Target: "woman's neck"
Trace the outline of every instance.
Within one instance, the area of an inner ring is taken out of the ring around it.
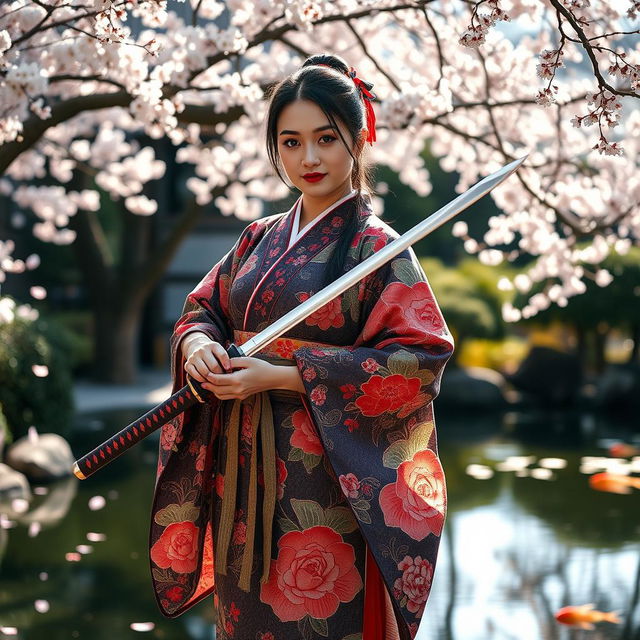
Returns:
[[[342,192],[341,195],[325,198],[321,200],[313,199],[303,193],[299,218],[299,231],[314,220],[333,204],[343,198],[350,194],[353,190],[350,185],[347,190]]]

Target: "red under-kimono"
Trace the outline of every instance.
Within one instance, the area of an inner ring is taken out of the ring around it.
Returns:
[[[149,541],[153,587],[163,615],[176,617],[211,593],[218,617],[217,638],[248,640],[382,640],[415,638],[430,591],[446,512],[446,479],[439,459],[433,409],[444,366],[453,352],[453,340],[414,252],[407,250],[309,317],[255,356],[283,366],[297,366],[306,389],[304,394],[281,390],[258,393],[242,401],[212,401],[194,406],[162,428]],[[174,392],[186,384],[180,341],[191,331],[202,331],[221,344],[240,344],[323,287],[326,266],[349,216],[358,216],[358,229],[346,260],[345,271],[397,237],[396,232],[374,215],[367,200],[359,211],[354,196],[340,201],[289,245],[296,204],[290,211],[254,221],[246,228],[231,251],[204,277],[187,299],[171,339]]]

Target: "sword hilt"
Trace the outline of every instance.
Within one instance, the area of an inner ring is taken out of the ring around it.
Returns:
[[[75,461],[73,465],[73,472],[79,479],[84,480],[116,458],[137,443],[190,407],[198,403],[206,403],[212,399],[213,394],[202,387],[201,383],[187,376],[187,384],[168,399],[139,418],[81,458]],[[235,344],[231,344],[226,350],[230,357],[243,357],[244,353]]]

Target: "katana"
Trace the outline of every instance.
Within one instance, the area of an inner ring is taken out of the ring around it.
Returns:
[[[245,342],[241,347],[231,344],[226,350],[230,357],[251,356],[366,276],[464,210],[504,181],[525,161],[527,154],[487,176],[449,203],[359,264],[330,284],[287,313],[268,327]],[[165,401],[136,420],[74,463],[73,472],[80,479],[86,479],[138,442],[198,402],[205,403],[213,397],[213,393],[203,388],[199,382],[187,376],[187,384]]]

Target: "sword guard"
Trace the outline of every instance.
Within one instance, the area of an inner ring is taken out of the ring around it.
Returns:
[[[245,357],[245,355],[241,348],[236,345],[233,342],[226,350],[228,354],[231,358],[236,357]]]

